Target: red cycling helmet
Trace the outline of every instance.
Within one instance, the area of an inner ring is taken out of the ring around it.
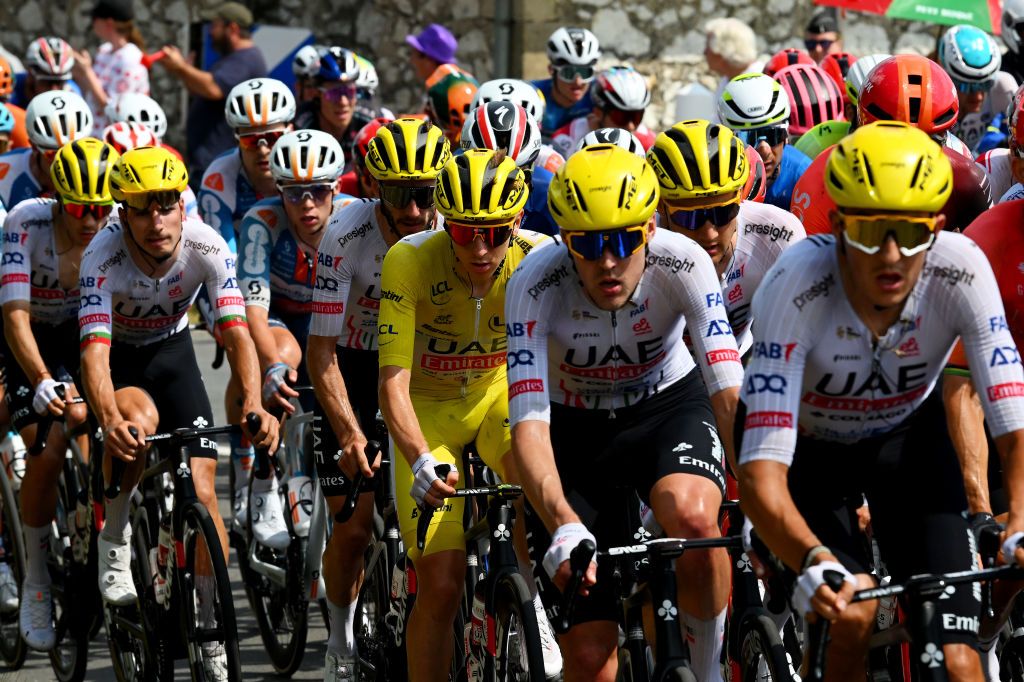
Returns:
[[[852,65],[856,62],[856,57],[851,54],[843,52],[827,54],[819,66],[829,75],[843,93],[845,100],[846,92],[846,85],[845,80],[847,73]]]
[[[742,195],[745,200],[763,203],[766,196],[767,185],[766,170],[762,159],[759,153],[751,146],[747,146],[745,151],[751,171],[750,171],[747,182],[743,190]]]
[[[362,164],[368,149],[368,144],[374,137],[380,128],[393,120],[393,119],[385,117],[378,117],[373,119],[359,130],[356,135],[354,140],[353,147],[354,154],[353,159],[357,164]]]
[[[806,64],[815,65],[816,63],[807,52],[794,48],[786,48],[774,54],[765,65],[762,72],[772,77],[780,70],[785,67],[797,64]]]
[[[1024,149],[1024,84],[1017,89],[1013,95],[1007,110],[1007,123],[1010,141],[1019,149]]]
[[[791,135],[801,135],[817,125],[826,121],[844,121],[843,95],[841,90],[825,71],[814,64],[800,64],[784,67],[773,76],[786,92],[789,98],[791,113],[789,121],[789,131]]]
[[[880,62],[870,73],[861,91],[858,103],[858,122],[862,125],[881,120],[892,120],[901,121],[918,128],[932,136],[951,129],[958,119],[959,101],[956,89],[948,74],[935,62],[922,56],[906,54],[894,56]]]

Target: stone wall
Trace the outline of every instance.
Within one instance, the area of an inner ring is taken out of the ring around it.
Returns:
[[[386,101],[396,112],[416,109],[422,99],[422,89],[408,65],[404,36],[433,21],[447,25],[460,39],[459,58],[481,81],[494,76],[494,47],[505,26],[511,39],[506,74],[531,78],[546,77],[545,41],[558,25],[586,26],[597,34],[605,54],[604,64],[629,62],[649,77],[654,91],[646,123],[655,128],[673,123],[675,94],[683,84],[698,80],[713,89],[717,80],[707,71],[702,54],[704,44],[703,23],[717,16],[735,16],[751,24],[759,38],[758,49],[766,55],[785,46],[801,46],[802,29],[814,9],[809,0],[635,0],[625,3],[614,0],[253,0],[251,4],[258,22],[312,27],[319,41],[351,47],[376,63]],[[0,43],[20,55],[33,37],[47,32],[63,36],[77,47],[95,48],[87,14],[93,0],[71,0],[67,3],[33,1],[23,4],[3,3],[0,7]],[[843,22],[847,50],[855,54],[883,51],[929,51],[934,47],[935,27],[852,13]],[[167,42],[184,45],[190,20],[195,20],[201,8],[215,4],[214,0],[173,0],[160,4],[135,0],[138,23],[150,46],[155,48]],[[182,89],[157,65],[151,72],[153,94],[166,107],[172,126],[169,142],[182,145],[180,113],[184,104]],[[504,25],[499,18],[506,14],[512,19]]]

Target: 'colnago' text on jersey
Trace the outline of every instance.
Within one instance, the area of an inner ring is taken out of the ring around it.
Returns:
[[[246,324],[244,302],[237,284],[234,255],[229,251],[225,242],[212,228],[198,220],[186,219],[183,223],[180,252],[171,268],[160,278],[154,279],[141,270],[129,255],[124,228],[108,224],[91,242],[83,258],[81,269],[79,321],[82,346],[95,342],[110,344],[111,339],[138,346],[159,341],[185,329],[188,324],[187,312],[204,283],[215,311],[216,323],[220,330]]]
[[[549,238],[523,229],[514,237],[503,262],[496,271],[493,286],[483,299],[472,298],[469,282],[459,272],[451,240],[444,231],[435,230],[408,236],[389,249],[384,262],[378,335],[380,367],[395,366],[411,370],[410,393],[415,396],[437,399],[458,399],[474,388],[505,380],[507,346],[504,304],[509,277],[527,254],[550,244]]]
[[[1024,372],[1006,321],[996,281],[982,251],[965,236],[943,231],[927,254],[920,279],[909,294],[899,320],[877,342],[849,304],[841,280],[833,236],[811,236],[784,253],[754,298],[753,308],[758,327],[753,358],[746,371],[741,395],[747,407],[741,461],[768,459],[790,464],[798,433],[837,442],[852,442],[891,431],[912,413],[932,391],[957,336],[962,337],[990,430],[994,437],[1024,427]]]
[[[60,281],[60,260],[55,242],[53,211],[56,201],[52,199],[30,199],[15,205],[4,222],[3,256],[0,260],[0,304],[16,301],[30,302],[30,314],[32,322],[55,326],[75,317],[79,306],[79,291],[76,278],[75,287],[69,290],[62,287]]]
[[[709,255],[694,241],[666,230],[657,230],[649,243],[646,268],[634,293],[623,308],[610,312],[598,308],[587,295],[574,269],[573,259],[561,242],[526,259],[511,280],[506,300],[508,345],[508,375],[511,424],[526,420],[549,421],[550,402],[587,409],[612,409],[632,405],[682,379],[696,367],[683,339],[684,325],[695,331],[691,337],[710,394],[740,385],[742,372],[739,354],[723,301],[719,279]]]
[[[360,350],[377,350],[378,315],[380,308],[381,269],[388,249],[376,217],[377,200],[362,199],[333,214],[326,228],[326,233],[321,241],[318,254],[316,285],[313,293],[310,329],[313,335],[338,338],[338,346]]]

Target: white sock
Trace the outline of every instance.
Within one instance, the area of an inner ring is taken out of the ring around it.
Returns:
[[[356,655],[356,645],[354,635],[355,603],[345,606],[339,606],[327,599],[328,610],[331,623],[330,635],[326,645],[328,650],[342,656],[351,657]]]
[[[130,525],[131,497],[134,489],[128,490],[123,489],[116,498],[106,501],[104,526],[102,532],[103,537],[107,540],[113,542],[124,543],[131,535]]]
[[[48,524],[42,527],[31,527],[27,525],[23,526],[27,564],[26,581],[36,585],[49,585],[51,581],[47,566],[51,526]]]
[[[715,618],[704,620],[683,613],[683,622],[686,629],[687,638],[690,642],[690,649],[691,667],[697,679],[703,682],[722,682],[721,657],[725,626],[726,612],[724,608]]]
[[[996,651],[996,645],[998,641],[998,635],[988,641],[979,641],[981,658],[985,675],[985,679],[989,682],[999,682],[1000,678],[1000,667],[999,658]]]

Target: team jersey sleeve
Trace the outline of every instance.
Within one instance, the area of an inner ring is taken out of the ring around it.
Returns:
[[[548,366],[548,335],[554,312],[556,297],[542,292],[536,295],[528,293],[532,284],[544,274],[551,260],[547,252],[528,256],[510,278],[506,290],[505,309],[508,356],[520,359],[507,373],[510,425],[531,420],[550,422],[550,408]]]
[[[233,253],[237,250],[232,210],[218,193],[206,187],[205,182],[197,196],[198,210],[202,221],[214,228],[226,242],[229,250]]]
[[[735,338],[730,325],[722,295],[721,285],[713,263],[708,255],[698,245],[687,238],[683,238],[686,242],[686,255],[693,264],[692,268],[681,268],[675,274],[681,286],[675,287],[680,297],[680,306],[687,322],[697,361],[700,365],[710,396],[729,387],[738,387],[741,383],[743,371]]]
[[[779,292],[799,292],[811,287],[838,287],[834,275],[829,274],[811,283],[800,260],[808,255],[811,242],[804,242],[788,250],[768,273],[763,284],[755,294],[752,305],[754,318],[758,325],[758,334],[751,360],[746,369],[740,396],[746,407],[743,442],[740,454],[740,464],[757,460],[776,461],[789,466],[792,462],[796,441],[802,381],[807,354],[813,342],[811,330],[821,327],[821,321],[815,319],[815,311],[833,300],[826,297],[812,305],[798,305],[790,293],[781,296]],[[829,243],[819,248],[832,248]]]
[[[957,266],[974,274],[969,284],[962,279],[957,285],[941,285],[948,287],[953,300],[953,313],[958,320],[958,328],[971,371],[972,380],[980,397],[989,430],[994,438],[1024,427],[1024,375],[1019,354],[1009,328],[995,277],[981,249],[967,238],[949,234],[963,241],[958,253],[964,260]]]
[[[258,307],[269,310],[271,294],[270,279],[270,266],[273,236],[271,228],[260,214],[261,209],[258,204],[245,213],[239,232],[238,245],[238,277],[241,289],[244,293],[245,305]]]
[[[343,240],[341,237],[356,223],[348,219],[347,215],[354,215],[353,211],[342,210],[332,218],[327,231],[321,242],[317,257],[317,275],[313,293],[310,334],[331,338],[340,338],[344,330],[344,313],[355,270],[355,259],[346,254],[346,245],[353,249],[358,239]]]
[[[33,233],[28,222],[21,219],[22,211],[15,207],[4,222],[2,259],[0,257],[0,305],[15,301],[31,302],[31,241]]]
[[[186,217],[197,219],[201,219],[200,212],[199,214],[197,196],[190,187],[186,187],[181,196],[185,203],[185,211]]]
[[[381,300],[378,331],[379,367],[396,366],[406,369],[412,368],[416,327],[416,313],[419,284],[422,280],[421,269],[414,247],[401,241],[389,249],[384,260],[381,277]]]
[[[109,279],[100,275],[99,267],[106,254],[106,249],[98,248],[89,248],[84,255],[80,267],[81,276],[79,280],[80,296],[79,314],[80,340],[81,349],[92,343],[111,344],[111,331],[112,297],[108,289]],[[102,231],[95,240],[103,238],[104,242],[110,242]]]
[[[204,257],[207,268],[205,283],[212,305],[217,328],[221,333],[228,328],[239,326],[247,327],[245,312],[245,301],[237,284],[235,258],[227,249],[227,245],[216,234],[210,234],[209,239],[215,244],[223,248],[220,252]],[[219,254],[230,254],[225,257]]]

